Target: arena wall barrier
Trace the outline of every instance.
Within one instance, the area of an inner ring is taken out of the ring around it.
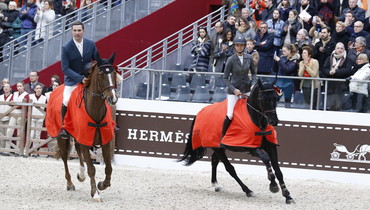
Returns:
[[[367,142],[370,134],[370,119],[368,114],[344,112],[320,111],[278,108],[277,111],[280,121],[277,127],[279,145],[278,149],[280,165],[284,167],[358,173],[365,174],[370,172],[370,146]],[[204,104],[126,99],[120,98],[117,107],[117,123],[120,129],[116,137],[116,155],[130,155],[150,157],[158,157],[176,159],[180,158],[184,149],[191,122],[198,111],[208,104]],[[229,159],[235,163],[257,165],[262,165],[262,162],[246,154],[227,151]],[[203,160],[211,160],[208,156]]]

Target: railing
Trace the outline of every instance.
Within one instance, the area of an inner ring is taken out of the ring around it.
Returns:
[[[123,68],[129,72],[131,76],[126,79],[126,82],[136,83],[135,88],[129,89],[121,88],[121,95],[134,95],[130,98],[149,100],[164,100],[171,101],[194,102],[211,103],[221,101],[226,98],[226,91],[225,86],[222,80],[223,73],[201,72],[196,72],[172,70],[145,69],[133,68]],[[330,99],[335,96],[339,97],[341,101],[336,103],[342,103],[343,106],[342,111],[353,111],[349,107],[345,108],[344,105],[350,101],[350,94],[348,90],[348,81],[344,79],[316,78],[284,76],[278,76],[278,79],[306,80],[311,81],[311,88],[308,101],[304,100],[302,91],[298,90],[292,95],[291,108],[308,109],[328,110]],[[273,80],[276,76],[257,75],[262,80]],[[333,93],[331,91],[333,86],[338,85],[346,89]],[[359,82],[370,83],[370,80],[350,80],[354,82]],[[316,90],[313,85],[316,80],[321,84]],[[283,106],[286,104],[282,99],[278,106]],[[134,73],[140,71],[140,75]],[[368,106],[370,111],[370,103]],[[136,78],[137,76],[141,79]]]
[[[166,69],[173,68],[180,69],[184,68],[184,61],[189,55],[189,45],[196,37],[198,27],[205,26],[210,32],[217,21],[224,21],[226,16],[227,11],[224,6],[221,8],[202,18],[173,34],[169,36],[125,61],[119,64],[118,67],[124,71],[123,76],[125,80],[121,87],[123,89],[131,89],[131,93],[125,94],[120,97],[133,97],[134,83],[129,82],[129,78],[133,72],[124,70],[128,68],[136,68],[140,69],[147,68]]]
[[[85,26],[85,37],[92,40],[96,41],[118,30],[157,10],[174,0],[108,0],[103,3],[95,2],[62,17],[58,17],[52,22],[46,25],[46,36],[43,41],[39,41],[35,40],[35,31],[31,32],[11,41],[3,47],[3,62],[0,63],[0,78],[9,78],[11,83],[15,83],[19,80],[25,79],[32,70],[41,70],[53,64],[61,59],[61,46],[72,38],[71,29],[71,24],[76,20],[80,20],[84,22]]]

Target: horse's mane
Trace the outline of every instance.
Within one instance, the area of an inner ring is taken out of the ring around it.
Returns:
[[[93,77],[93,73],[95,72],[95,68],[97,67],[97,62],[95,61],[93,62],[92,62],[89,72],[89,74],[87,78],[86,78],[84,83],[84,87],[87,88],[90,86],[92,77]]]

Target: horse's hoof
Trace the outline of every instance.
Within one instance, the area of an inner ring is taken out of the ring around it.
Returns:
[[[75,186],[72,184],[71,186],[67,186],[67,191],[75,191]]]
[[[215,192],[220,192],[221,191],[221,187],[215,187]]]
[[[81,178],[79,174],[77,174],[77,178],[80,182],[84,182],[86,178],[87,177]]]
[[[95,202],[102,202],[102,199],[101,199],[99,191],[96,191],[94,195],[92,197],[92,201]]]
[[[249,192],[246,193],[247,197],[255,197],[255,193],[254,195],[253,191]]]
[[[108,187],[110,187],[110,183],[108,186],[105,186],[103,181],[100,181],[97,186],[99,190],[104,190]]]
[[[295,204],[295,203],[294,199],[290,198],[292,199],[286,199],[286,204]]]
[[[271,183],[269,188],[272,193],[276,193],[279,192],[279,188],[278,185],[271,185]]]

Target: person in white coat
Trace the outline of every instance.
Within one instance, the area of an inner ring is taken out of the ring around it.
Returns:
[[[52,0],[46,0],[38,4],[37,12],[34,18],[34,20],[37,24],[35,34],[35,40],[37,40],[37,42],[41,42],[46,38],[46,34],[48,31],[48,36],[49,40],[52,37],[53,33],[53,27],[51,26],[46,26],[50,23],[55,20],[55,12],[53,8],[53,5]]]
[[[33,105],[32,112],[32,116],[31,127],[33,127],[42,128],[43,126],[44,119],[43,116],[44,115],[39,109],[34,106]],[[34,89],[35,94],[30,94],[29,99],[32,100],[33,103],[42,104],[46,104],[46,96],[42,95],[43,86],[41,84],[37,84]],[[30,135],[31,133],[31,139],[40,139],[41,130],[35,130],[31,129]],[[44,107],[39,107],[43,110],[46,108]],[[38,118],[41,117],[43,118]]]
[[[355,68],[359,68],[358,69],[355,74],[348,78],[349,79],[350,79],[349,87],[351,95],[352,103],[352,109],[357,112],[367,112],[366,107],[366,103],[368,95],[368,84],[367,82],[363,82],[357,81],[355,80],[369,80],[370,78],[370,66],[368,58],[366,54],[360,54],[357,56]]]
[[[4,94],[0,95],[0,101],[5,102],[10,102],[12,99],[13,94],[11,93],[11,89],[10,84],[4,84],[3,87]],[[1,118],[0,119],[0,124],[3,125],[8,125],[10,117],[9,116],[5,116]],[[9,110],[11,107],[8,105],[0,105],[0,114],[2,114]],[[5,136],[6,134],[6,128],[0,128],[0,132],[1,134],[0,136]],[[0,148],[4,148],[5,144],[5,142],[4,140],[0,140]]]

